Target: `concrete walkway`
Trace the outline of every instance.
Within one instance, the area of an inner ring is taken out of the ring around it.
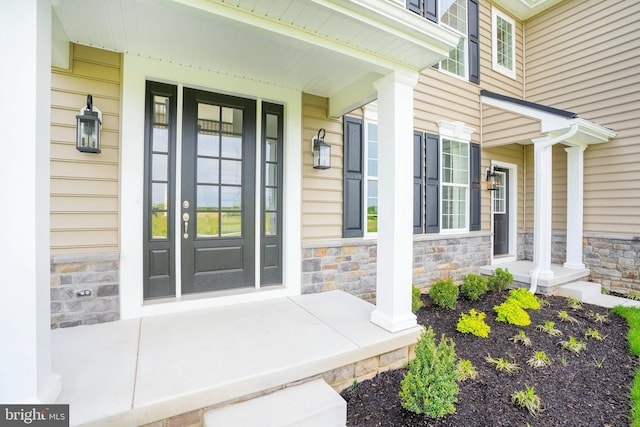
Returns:
[[[70,404],[71,425],[102,425],[137,426],[274,388],[413,344],[421,332],[419,327],[396,333],[388,332],[370,322],[373,305],[340,291],[326,292],[218,308],[62,329],[52,331],[54,372],[62,374],[64,388],[57,402]]]
[[[640,301],[633,300],[626,298],[614,296],[601,293],[601,285],[598,283],[581,281],[577,281],[559,287],[558,292],[559,296],[571,297],[585,303],[603,307],[610,308],[620,305],[621,306],[635,307],[640,308]]]

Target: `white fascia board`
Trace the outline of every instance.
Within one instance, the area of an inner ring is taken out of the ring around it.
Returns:
[[[52,9],[51,17],[52,21],[51,23],[52,27],[51,44],[51,66],[64,69],[70,69],[70,41],[54,9]]]
[[[383,76],[377,73],[372,72],[367,74],[338,91],[337,93],[330,96],[329,101],[329,117],[339,117],[376,99],[377,93],[373,83]]]
[[[489,97],[485,96],[481,96],[481,104],[487,105],[534,119],[540,121],[541,128],[541,132],[551,132],[557,130],[569,128],[571,124],[569,119],[550,113],[515,103]]]

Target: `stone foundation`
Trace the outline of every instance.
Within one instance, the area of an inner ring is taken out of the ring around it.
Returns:
[[[117,320],[120,316],[119,291],[119,253],[107,253],[105,254],[70,255],[56,255],[51,257],[51,329],[100,323]],[[90,295],[82,295],[83,291]]]
[[[533,260],[534,237],[533,230],[525,230],[518,230],[517,255],[517,260]],[[566,233],[555,231],[552,234],[551,264],[562,264],[566,261]]]
[[[303,243],[302,248],[302,294],[323,292],[338,289],[345,291],[370,302],[375,302],[377,267],[377,241],[369,239],[347,239],[336,241]],[[491,234],[483,232],[448,236],[438,235],[418,235],[414,237],[413,266],[413,283],[420,288],[425,288],[438,279],[451,277],[454,281],[460,281],[465,274],[478,272],[480,267],[490,263],[491,249]]]
[[[591,280],[600,284],[610,290],[626,292],[630,290],[640,291],[640,236],[606,235],[591,233],[585,233],[583,241],[583,261],[586,267],[591,270]]]
[[[383,372],[403,367],[411,359],[415,358],[415,345],[411,345],[386,353],[334,369],[318,375],[268,390],[208,407],[199,409],[147,424],[141,427],[201,427],[203,423],[203,416],[206,411],[255,398],[292,386],[318,379],[322,379],[335,389],[339,393],[357,382],[361,382],[370,379]]]

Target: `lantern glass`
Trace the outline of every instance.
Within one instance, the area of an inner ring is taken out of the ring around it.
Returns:
[[[77,136],[76,147],[80,152],[100,153],[100,121],[96,112],[91,112],[85,111],[84,114],[76,116],[77,120]]]
[[[313,149],[313,167],[316,169],[329,169],[331,166],[331,147],[327,144],[320,140],[315,139]]]

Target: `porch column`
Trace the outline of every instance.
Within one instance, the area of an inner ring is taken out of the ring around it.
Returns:
[[[563,267],[578,269],[584,269],[582,249],[583,231],[583,209],[584,151],[587,146],[574,146],[564,149],[567,153],[567,223],[566,246],[566,261]]]
[[[378,98],[378,174],[378,205],[377,292],[376,307],[371,316],[371,321],[389,331],[394,332],[409,328],[417,324],[416,317],[411,310],[411,292],[413,261],[413,193],[412,189],[413,139],[413,89],[418,79],[418,73],[400,74],[396,72],[375,82]]]
[[[553,142],[551,138],[545,137],[541,138],[533,139],[534,145],[534,257],[534,270],[539,269],[538,279],[547,279],[553,277],[553,272],[551,269],[551,247],[552,225],[552,148]]]
[[[50,243],[49,160],[51,91],[50,87],[51,71],[51,0],[10,0],[4,2],[0,19],[0,48],[6,60],[0,71],[1,80],[0,97],[6,106],[0,110],[3,118],[0,130],[0,199],[2,203],[0,222],[3,226],[0,253],[0,270],[3,276],[0,288],[0,340],[2,347],[0,354],[0,403],[53,403],[61,391],[60,375],[52,374],[50,318]]]

